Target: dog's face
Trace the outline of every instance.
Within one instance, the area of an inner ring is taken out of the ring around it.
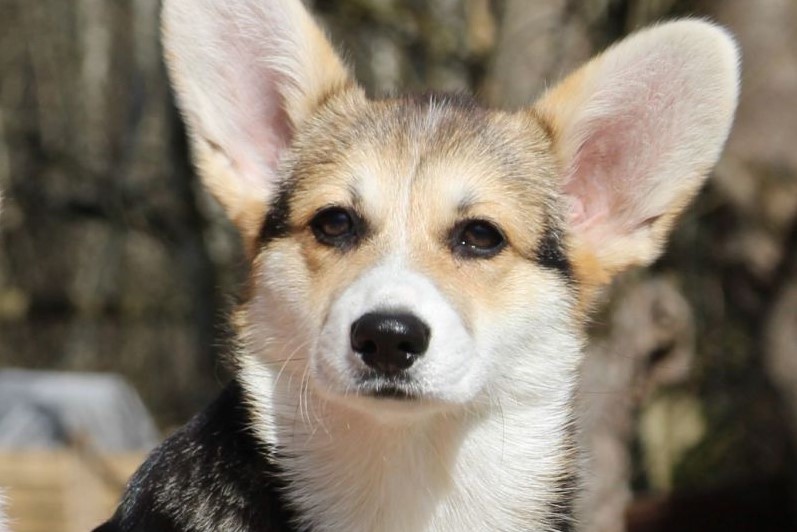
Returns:
[[[574,289],[563,239],[563,209],[555,190],[556,168],[548,136],[532,115],[489,112],[466,100],[437,96],[369,102],[358,93],[343,93],[332,99],[295,138],[293,149],[281,170],[284,180],[279,197],[272,205],[259,242],[253,297],[249,307],[258,317],[249,321],[252,337],[259,336],[275,314],[292,314],[291,324],[280,323],[266,334],[288,349],[305,343],[312,382],[331,396],[366,396],[393,400],[424,399],[423,403],[468,403],[495,381],[515,351],[546,360],[562,348],[565,363],[573,365],[578,331],[570,326]],[[540,374],[526,376],[528,382],[544,381],[545,364],[538,364]]]
[[[205,181],[238,226],[253,262],[248,299],[239,315],[244,363],[295,384],[293,393],[304,393],[308,385],[327,397],[368,411],[416,411],[492,402],[496,398],[529,401],[570,385],[579,360],[584,314],[597,288],[628,266],[648,263],[659,254],[666,233],[718,157],[736,102],[736,51],[726,34],[709,24],[686,20],[641,33],[594,60],[530,107],[513,113],[485,109],[465,98],[436,95],[370,101],[352,79],[298,1],[239,0],[183,2],[172,0],[165,5],[165,39],[172,75],[191,132],[197,162]]]

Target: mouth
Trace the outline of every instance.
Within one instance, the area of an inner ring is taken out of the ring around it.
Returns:
[[[421,395],[416,385],[407,377],[400,374],[396,376],[388,377],[367,374],[361,377],[358,384],[358,391],[361,395],[378,399],[387,399],[403,401],[411,401],[420,399]]]

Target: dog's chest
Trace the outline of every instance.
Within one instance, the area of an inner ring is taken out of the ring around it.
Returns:
[[[412,530],[437,532],[471,530],[544,530],[555,505],[556,485],[568,460],[552,445],[546,445],[544,441],[560,437],[562,426],[556,426],[557,416],[535,417],[537,426],[515,419],[489,419],[468,427],[450,420],[416,433],[368,433],[352,430],[334,433],[334,440],[317,434],[308,440],[303,448],[291,457],[284,458],[281,467],[291,479],[287,495],[291,503],[299,507],[299,520],[313,530],[382,531],[388,532]]]

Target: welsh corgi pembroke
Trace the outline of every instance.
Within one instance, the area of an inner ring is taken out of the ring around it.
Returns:
[[[689,19],[660,24],[634,34],[600,54],[526,108],[510,112],[485,108],[467,96],[435,93],[374,99],[365,94],[300,0],[165,0],[162,13],[165,56],[200,175],[240,233],[251,266],[244,297],[232,319],[236,333],[234,380],[212,405],[158,447],[130,481],[117,512],[99,531],[507,531],[562,531],[573,529],[572,505],[579,488],[579,454],[574,437],[574,395],[589,311],[602,287],[628,267],[649,264],[659,255],[673,223],[698,190],[720,155],[737,105],[739,56],[733,38],[715,24]]]

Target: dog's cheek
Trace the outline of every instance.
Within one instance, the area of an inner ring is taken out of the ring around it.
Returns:
[[[323,323],[335,298],[357,275],[363,266],[334,250],[320,246],[304,235],[296,235],[270,244],[266,249],[262,250],[253,263],[246,299],[267,300],[272,308],[266,309],[270,314],[278,316],[290,313],[306,327],[318,331]]]
[[[313,304],[312,290],[307,269],[301,255],[301,248],[297,242],[292,239],[285,239],[270,244],[268,248],[262,251],[252,264],[251,281],[252,298],[249,306],[256,322],[252,325],[263,328],[274,329],[273,334],[280,336],[289,336],[296,333],[295,329],[306,331],[314,329],[321,320],[317,305]]]
[[[431,380],[450,381],[451,375],[458,374],[456,390],[451,390],[453,400],[458,401],[486,389],[494,389],[501,379],[502,368],[506,365],[508,357],[522,345],[528,344],[524,337],[532,320],[528,303],[533,300],[540,283],[532,275],[517,271],[525,266],[510,251],[489,259],[460,259],[449,253],[430,254],[417,261],[417,268],[439,288],[441,294],[460,318],[468,338],[467,351],[471,352],[463,362],[463,367],[450,368],[445,360],[440,361],[444,375],[430,375]],[[442,349],[455,359],[465,346],[454,347],[447,340]]]
[[[574,309],[576,301],[572,288],[561,276],[527,261],[518,261],[494,287],[493,297],[476,310],[479,316],[474,333],[481,351],[490,363],[491,385],[511,389],[519,396],[538,393],[538,385],[565,386],[580,361],[581,334]]]

